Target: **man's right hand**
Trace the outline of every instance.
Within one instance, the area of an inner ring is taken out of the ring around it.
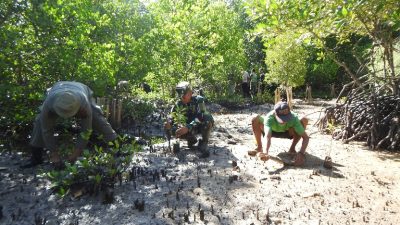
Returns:
[[[164,125],[164,129],[168,130],[172,128],[172,127],[171,123],[167,122],[165,122]]]
[[[189,132],[189,129],[186,127],[182,127],[176,130],[176,137],[178,138],[182,136],[183,135],[184,135]]]

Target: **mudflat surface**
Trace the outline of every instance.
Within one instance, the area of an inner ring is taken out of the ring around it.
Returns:
[[[332,141],[329,135],[320,134],[314,124],[323,113],[323,107],[330,102],[317,102],[312,106],[297,100],[294,109],[301,116],[306,115],[311,120],[307,132],[311,137],[306,156],[306,164],[302,167],[285,166],[278,162],[271,160],[264,162],[255,157],[248,156],[247,151],[255,148],[255,141],[252,135],[251,118],[259,113],[267,113],[272,105],[255,106],[240,110],[230,111],[214,106],[216,124],[210,143],[210,158],[199,160],[197,152],[186,148],[186,143],[181,142],[181,151],[175,155],[170,152],[165,143],[153,148],[157,151],[151,152],[147,149],[134,156],[132,166],[143,170],[134,182],[126,181],[115,185],[113,204],[103,204],[103,195],[96,196],[82,195],[76,198],[70,195],[61,200],[51,189],[49,181],[40,176],[49,166],[26,170],[18,169],[22,158],[21,154],[4,152],[0,153],[0,205],[2,206],[0,224],[172,224],[400,224],[400,154],[381,151],[371,151],[360,143],[343,144],[339,141]],[[287,161],[292,159],[286,152],[291,144],[290,140],[273,138],[270,154]],[[331,156],[333,163],[333,169],[327,169],[322,165],[326,156]],[[135,200],[145,202],[144,211],[139,211],[135,205]],[[153,172],[163,170],[167,173],[159,179],[154,179]],[[296,149],[300,148],[300,142]]]

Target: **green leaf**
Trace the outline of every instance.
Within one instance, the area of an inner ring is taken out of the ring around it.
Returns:
[[[341,11],[341,12],[343,16],[347,16],[348,12],[346,8],[344,6]]]
[[[86,131],[80,133],[80,135],[82,138],[83,139],[87,141],[88,140],[89,140],[92,133],[92,129],[90,129]]]
[[[82,160],[82,163],[81,161],[83,168],[88,169],[89,167],[89,161],[87,159],[83,159],[85,160]]]
[[[96,184],[100,184],[101,180],[102,180],[102,176],[100,174],[96,174],[95,179]]]
[[[88,149],[84,149],[83,154],[83,155],[85,158],[89,158],[90,156],[90,151]]]
[[[61,187],[58,192],[59,196],[64,197],[66,194],[66,190],[62,187]]]
[[[279,7],[275,0],[270,0],[269,3],[269,8],[274,9],[274,10],[279,8]]]

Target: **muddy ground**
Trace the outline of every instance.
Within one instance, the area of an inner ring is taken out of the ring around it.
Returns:
[[[320,134],[315,123],[322,114],[320,110],[330,102],[319,102],[310,106],[297,99],[294,109],[300,115],[306,115],[310,120],[310,125],[306,130],[311,137],[306,156],[306,164],[302,167],[285,166],[272,160],[263,162],[254,157],[248,157],[247,151],[254,148],[255,144],[250,125],[251,117],[269,110],[271,106],[267,104],[234,111],[230,111],[214,105],[209,107],[213,109],[216,122],[210,145],[211,156],[207,159],[198,159],[197,152],[187,149],[183,142],[181,152],[173,154],[167,150],[166,145],[155,147],[156,151],[152,153],[147,149],[135,155],[132,165],[145,171],[133,182],[129,181],[116,185],[114,191],[114,202],[110,204],[103,204],[103,195],[93,196],[83,195],[75,198],[70,195],[61,200],[50,188],[50,183],[39,175],[48,169],[48,165],[28,170],[19,170],[19,164],[23,158],[20,153],[10,153],[4,150],[0,155],[0,203],[1,207],[0,224],[172,224],[400,224],[400,154],[381,151],[371,151],[360,143],[343,144],[339,141],[332,141],[329,135]],[[286,139],[273,139],[270,154],[289,161],[291,157],[285,153],[289,148],[291,141]],[[329,155],[333,160],[333,169],[327,169],[323,167],[324,158]],[[154,180],[150,171],[166,171],[166,176]],[[134,202],[144,201],[144,210],[140,211]]]

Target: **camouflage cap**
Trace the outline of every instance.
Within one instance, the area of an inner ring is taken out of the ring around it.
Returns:
[[[183,96],[190,91],[192,91],[191,84],[190,86],[189,82],[180,82],[176,87],[176,91],[179,97],[182,97]]]

